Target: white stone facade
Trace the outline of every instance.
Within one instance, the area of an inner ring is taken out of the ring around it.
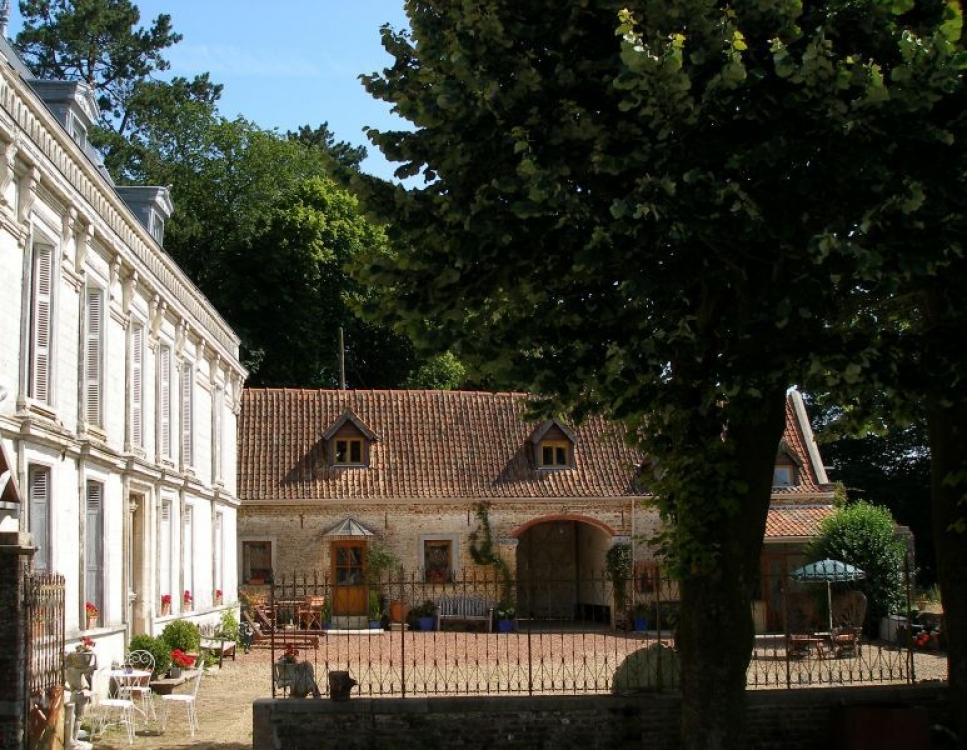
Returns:
[[[0,280],[0,432],[21,494],[20,527],[35,536],[37,566],[67,576],[66,632],[69,642],[85,635],[96,638],[102,660],[121,655],[132,633],[158,634],[168,620],[185,614],[184,591],[191,591],[191,618],[214,621],[236,598],[236,424],[245,372],[239,362],[237,337],[158,243],[170,206],[166,189],[148,189],[153,199],[137,215],[107,177],[84,141],[85,116],[92,115],[90,96],[83,84],[66,84],[66,106],[45,105],[4,42],[0,48]],[[90,623],[84,607],[90,601],[100,612]],[[162,614],[162,595],[171,595],[171,614]]]

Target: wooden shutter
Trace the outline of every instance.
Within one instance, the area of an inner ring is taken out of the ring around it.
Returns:
[[[88,481],[87,484],[86,501],[85,567],[85,601],[93,603],[103,611],[103,569],[104,565],[103,526],[103,487],[100,483]]]
[[[191,467],[192,461],[192,369],[189,363],[185,363],[181,372],[181,440],[182,462],[183,467]]]
[[[50,469],[41,467],[30,467],[29,472],[29,511],[30,531],[33,536],[34,543],[38,548],[34,558],[36,571],[46,572],[51,569],[51,551],[49,545],[50,530],[49,526],[50,494]]]
[[[171,458],[171,348],[163,345],[160,350],[160,372],[159,376],[160,382],[160,432],[161,456]]]
[[[171,502],[166,500],[161,503],[161,518],[159,538],[159,586],[161,595],[174,594],[178,592],[172,592],[171,581]],[[178,599],[176,595],[172,599]]]
[[[183,545],[182,549],[183,561],[184,586],[186,590],[191,592],[193,597],[198,595],[194,590],[193,572],[194,568],[194,544],[193,521],[193,507],[186,505],[183,511]]]
[[[132,332],[131,343],[132,348],[131,357],[131,441],[134,446],[143,446],[143,337],[144,328],[140,325],[135,325]]]
[[[85,352],[84,371],[85,420],[93,426],[101,426],[102,355],[101,350],[103,323],[103,291],[98,288],[87,288],[86,300]]]
[[[33,314],[32,338],[30,396],[39,401],[46,403],[50,402],[50,380],[53,276],[53,247],[45,245],[34,245]]]

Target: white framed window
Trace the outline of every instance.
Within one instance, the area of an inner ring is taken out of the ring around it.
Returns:
[[[133,447],[143,447],[143,413],[144,391],[143,385],[144,341],[144,326],[139,323],[132,323],[130,339],[130,442]]]
[[[213,534],[213,588],[216,590],[224,590],[224,572],[223,568],[224,560],[224,514],[221,512],[216,512],[214,517]]]
[[[224,390],[218,387],[213,394],[212,403],[212,476],[214,482],[221,482],[223,470],[222,431],[222,413],[224,406]]]
[[[29,530],[33,537],[33,541],[37,548],[34,558],[35,569],[40,572],[48,572],[52,570],[52,552],[50,546],[50,542],[52,538],[51,525],[51,468],[44,466],[30,465],[28,469],[28,480]]]
[[[565,440],[545,440],[540,445],[540,465],[544,468],[567,468],[570,464],[570,454],[571,444]]]
[[[30,315],[28,395],[37,401],[47,404],[51,403],[51,373],[53,360],[54,280],[54,263],[55,255],[53,246],[36,242],[33,246],[30,306]]]
[[[171,425],[172,419],[171,382],[172,351],[170,346],[163,344],[159,348],[158,371],[158,426],[159,432],[158,441],[161,458],[172,459]]]
[[[779,464],[774,467],[773,483],[773,487],[789,487],[794,485],[794,467],[789,464]]]
[[[184,590],[191,593],[193,599],[196,595],[194,583],[194,553],[195,549],[194,538],[193,507],[185,504],[183,511],[183,519],[182,568]]]
[[[84,417],[89,426],[103,427],[103,407],[101,395],[104,389],[103,376],[104,302],[104,290],[98,287],[88,285],[85,295],[85,313],[83,379]]]
[[[172,545],[173,541],[172,528],[172,500],[163,499],[160,506],[159,523],[158,579],[159,591],[158,602],[160,606],[163,596],[170,596],[172,601],[177,600],[177,592],[173,591],[172,580]]]
[[[420,545],[421,563],[424,581],[428,583],[446,583],[454,580],[458,574],[459,562],[457,554],[458,544],[458,539],[456,535],[438,535],[429,534],[420,536]]]
[[[183,470],[193,466],[193,433],[192,429],[193,407],[193,369],[191,363],[185,362],[182,367],[180,375],[181,380],[180,387],[180,413],[181,460]]]
[[[95,605],[105,618],[104,597],[104,570],[105,566],[104,553],[104,486],[100,482],[86,481],[86,521],[83,532],[84,536],[82,547],[84,554],[84,601]]]
[[[156,211],[152,209],[150,212],[149,231],[154,239],[158,242],[159,245],[163,245],[165,225],[165,222],[162,216]]]

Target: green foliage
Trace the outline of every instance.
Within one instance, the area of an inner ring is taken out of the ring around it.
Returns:
[[[370,621],[377,621],[381,620],[383,614],[383,610],[378,592],[370,589],[368,597],[368,616]]]
[[[155,662],[155,666],[153,674],[157,675],[165,673],[170,665],[170,652],[172,648],[168,646],[167,642],[161,638],[156,638],[146,634],[137,634],[132,637],[128,647],[128,651],[143,650],[149,652],[154,658]]]
[[[628,582],[632,574],[632,549],[630,544],[624,543],[615,544],[607,551],[605,560],[607,577],[613,582],[616,613],[624,612],[627,606],[628,590]]]
[[[367,546],[366,552],[367,560],[367,569],[371,585],[378,584],[383,584],[387,582],[387,577],[393,570],[399,566],[399,559],[387,548],[377,543],[372,543]]]
[[[233,609],[228,609],[223,611],[221,616],[217,634],[233,641],[239,644],[239,622]]]
[[[168,647],[169,651],[179,649],[187,653],[199,653],[201,637],[198,627],[194,624],[186,620],[174,620],[165,626],[160,638]]]
[[[402,387],[410,389],[445,390],[457,390],[465,384],[467,377],[466,369],[463,365],[451,352],[447,351],[432,358],[410,374],[404,382]]]
[[[500,606],[508,606],[513,602],[512,583],[512,576],[508,563],[500,555],[494,543],[492,530],[489,518],[489,503],[478,503],[474,510],[479,524],[470,534],[468,539],[471,558],[477,565],[488,565],[494,568],[501,582]]]
[[[866,579],[855,584],[867,595],[866,628],[873,633],[880,619],[887,614],[905,610],[906,594],[903,583],[903,568],[906,550],[904,542],[897,537],[894,519],[887,509],[863,501],[842,508],[822,522],[818,536],[807,552],[814,559],[835,559],[854,565],[865,572]]]

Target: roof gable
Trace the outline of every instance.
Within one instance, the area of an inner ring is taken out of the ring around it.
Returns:
[[[329,441],[339,433],[342,428],[348,424],[354,426],[359,433],[369,441],[374,442],[379,438],[350,410],[346,410],[322,435],[323,440]]]

